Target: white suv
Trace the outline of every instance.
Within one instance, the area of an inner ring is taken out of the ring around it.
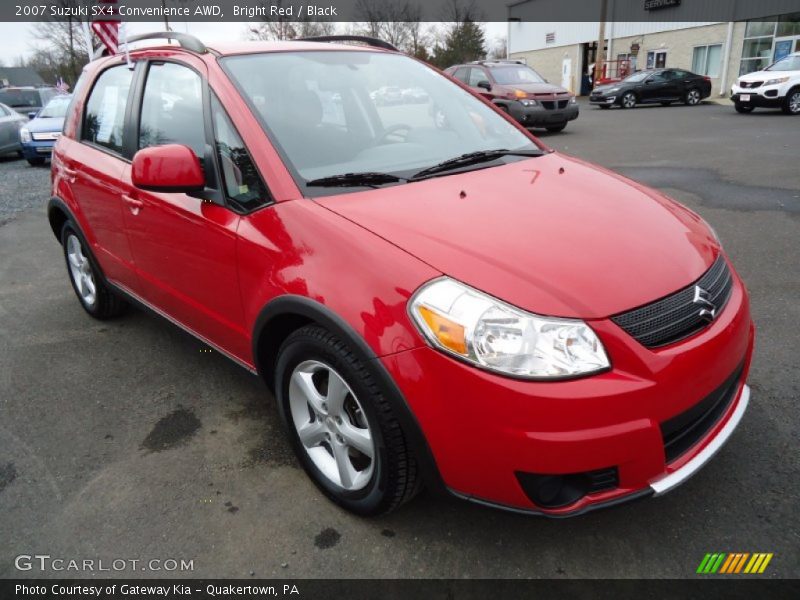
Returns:
[[[780,108],[787,114],[800,114],[800,52],[794,52],[762,70],[741,76],[732,87],[731,98],[734,103],[736,111],[742,113],[750,113],[755,107]]]

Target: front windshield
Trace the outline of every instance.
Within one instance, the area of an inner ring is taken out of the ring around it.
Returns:
[[[64,118],[66,114],[70,101],[70,96],[59,96],[50,101],[42,111],[38,115],[39,118]]]
[[[472,95],[428,67],[403,55],[365,51],[298,51],[233,56],[222,60],[223,66],[235,82],[302,185],[312,180],[352,173],[377,172],[407,176],[448,159],[470,152],[499,149],[538,149],[527,136]],[[326,193],[308,188],[308,195]],[[519,160],[518,156],[501,160]]]
[[[767,71],[800,71],[800,55],[794,55],[792,56],[787,56],[773,64],[765,69]]]
[[[502,85],[526,84],[531,83],[545,83],[545,80],[535,71],[531,68],[526,66],[503,66],[505,67],[492,68],[491,72],[496,82]]]
[[[16,89],[8,89],[4,90],[0,90],[0,102],[14,108],[30,107],[35,108],[41,106],[39,92],[36,90]]]
[[[645,80],[652,72],[642,71],[633,74],[624,79],[623,81],[628,82],[639,82]]]

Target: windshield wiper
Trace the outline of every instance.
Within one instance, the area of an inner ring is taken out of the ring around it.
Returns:
[[[372,172],[362,172],[360,173],[348,173],[324,177],[312,180],[306,182],[306,186],[317,187],[359,187],[363,186],[376,187],[381,185],[406,181],[405,179],[388,173]]]
[[[507,155],[518,156],[540,156],[545,153],[539,149],[531,150],[522,150],[496,149],[494,150],[486,150],[468,153],[442,162],[418,172],[411,177],[411,181],[421,179],[457,168],[490,161]]]

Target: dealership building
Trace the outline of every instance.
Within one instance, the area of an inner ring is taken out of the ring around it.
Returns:
[[[739,75],[759,70],[787,54],[800,50],[800,1],[789,0],[607,0],[603,54],[606,64],[603,71],[607,77],[624,76],[631,71],[649,68],[674,67],[692,71],[711,78],[713,95],[726,95]],[[547,79],[577,93],[587,93],[588,80],[586,75],[591,72],[597,56],[600,25],[600,1],[592,2],[598,21],[554,22],[535,21],[539,16],[559,12],[548,10],[556,0],[523,0],[509,5],[508,54],[510,58],[523,59]]]

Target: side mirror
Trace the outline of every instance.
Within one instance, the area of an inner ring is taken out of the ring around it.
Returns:
[[[491,87],[491,83],[487,80],[482,80],[477,83],[477,87],[480,88],[484,89],[487,91],[491,91],[492,85]]]
[[[28,116],[29,120],[32,120],[37,116],[38,112],[39,111],[32,111],[28,113]]]
[[[200,191],[205,187],[205,178],[199,160],[193,151],[188,146],[173,144],[145,148],[137,152],[133,158],[131,176],[133,185],[139,188],[152,191],[167,192],[182,192],[186,193]]]

